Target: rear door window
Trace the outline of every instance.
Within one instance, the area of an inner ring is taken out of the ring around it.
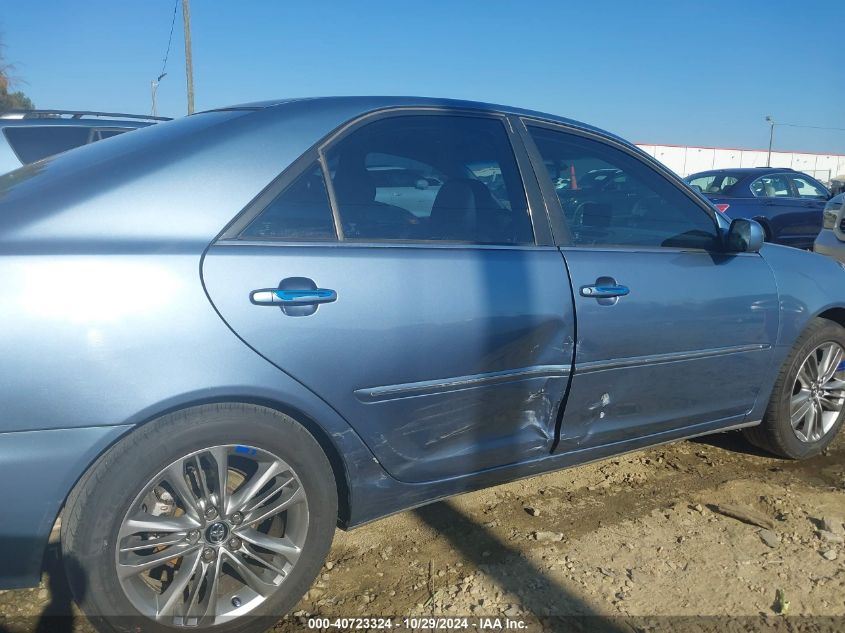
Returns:
[[[451,241],[490,244],[532,244],[534,238],[523,184],[504,124],[497,118],[423,114],[384,118],[362,126],[343,138],[328,150],[326,157],[345,240],[363,240]]]
[[[789,177],[785,174],[771,174],[762,176],[753,181],[750,187],[753,194],[757,197],[773,198],[784,197],[792,197],[793,195],[790,186]]]
[[[34,162],[58,153],[63,152],[87,144],[90,133],[90,127],[62,125],[44,125],[36,126],[5,127],[4,133],[9,144],[21,162],[27,164]]]

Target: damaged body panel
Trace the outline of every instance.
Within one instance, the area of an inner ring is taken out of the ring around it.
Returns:
[[[571,392],[564,415],[559,450],[617,442],[644,435],[721,419],[727,424],[741,423],[752,409],[760,392],[759,377],[771,363],[779,325],[778,293],[773,273],[764,260],[756,255],[715,256],[706,252],[645,251],[598,249],[562,249],[576,290],[593,283],[602,274],[611,276],[630,289],[630,294],[611,306],[576,292],[578,342]]]
[[[206,254],[202,271],[209,296],[227,323],[252,347],[319,395],[349,421],[391,475],[404,481],[425,481],[474,472],[548,454],[554,438],[556,416],[568,383],[573,349],[563,343],[573,337],[574,319],[568,282],[559,252],[552,248],[454,247],[280,246],[252,246],[247,249],[218,244]],[[280,280],[304,275],[337,292],[338,301],[324,305],[308,318],[291,318],[276,307],[258,309],[245,299],[253,288],[276,286]]]

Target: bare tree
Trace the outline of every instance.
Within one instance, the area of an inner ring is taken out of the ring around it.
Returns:
[[[20,109],[29,110],[34,109],[34,103],[21,91],[9,92],[12,87],[23,82],[12,74],[14,71],[14,65],[6,61],[4,53],[5,46],[0,39],[0,112],[10,110],[16,110]]]

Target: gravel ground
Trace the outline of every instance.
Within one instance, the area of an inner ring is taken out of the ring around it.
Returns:
[[[469,616],[470,631],[486,616],[524,621],[528,630],[595,630],[601,621],[615,631],[656,630],[780,630],[845,631],[845,447],[843,436],[823,455],[803,463],[770,458],[750,447],[736,432],[640,452],[481,491],[391,517],[348,533],[338,532],[328,562],[313,588],[301,601],[294,615],[274,625],[279,633],[303,630],[309,616],[342,617]],[[0,627],[16,633],[31,630],[92,631],[84,617],[50,619],[43,616],[73,612],[53,550],[47,555],[43,585],[31,590],[0,592]],[[558,619],[554,616],[592,616],[587,620]]]

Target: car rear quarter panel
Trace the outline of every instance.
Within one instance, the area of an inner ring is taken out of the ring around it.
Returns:
[[[295,108],[292,117],[265,118],[263,111],[247,126],[247,115],[221,113],[219,126],[189,125],[177,128],[168,142],[167,123],[87,147],[7,174],[0,188],[0,354],[0,507],[8,509],[0,514],[0,587],[25,586],[38,581],[40,558],[51,527],[70,489],[98,454],[132,428],[169,411],[205,402],[242,401],[266,404],[319,423],[317,430],[344,461],[337,462],[339,479],[378,481],[385,476],[356,434],[330,406],[247,347],[217,315],[206,296],[199,274],[202,253],[220,230],[295,157],[348,116],[340,109],[309,120],[314,128],[306,131],[300,119],[306,115]],[[267,136],[288,141],[270,143]],[[354,506],[347,497],[341,506]]]

